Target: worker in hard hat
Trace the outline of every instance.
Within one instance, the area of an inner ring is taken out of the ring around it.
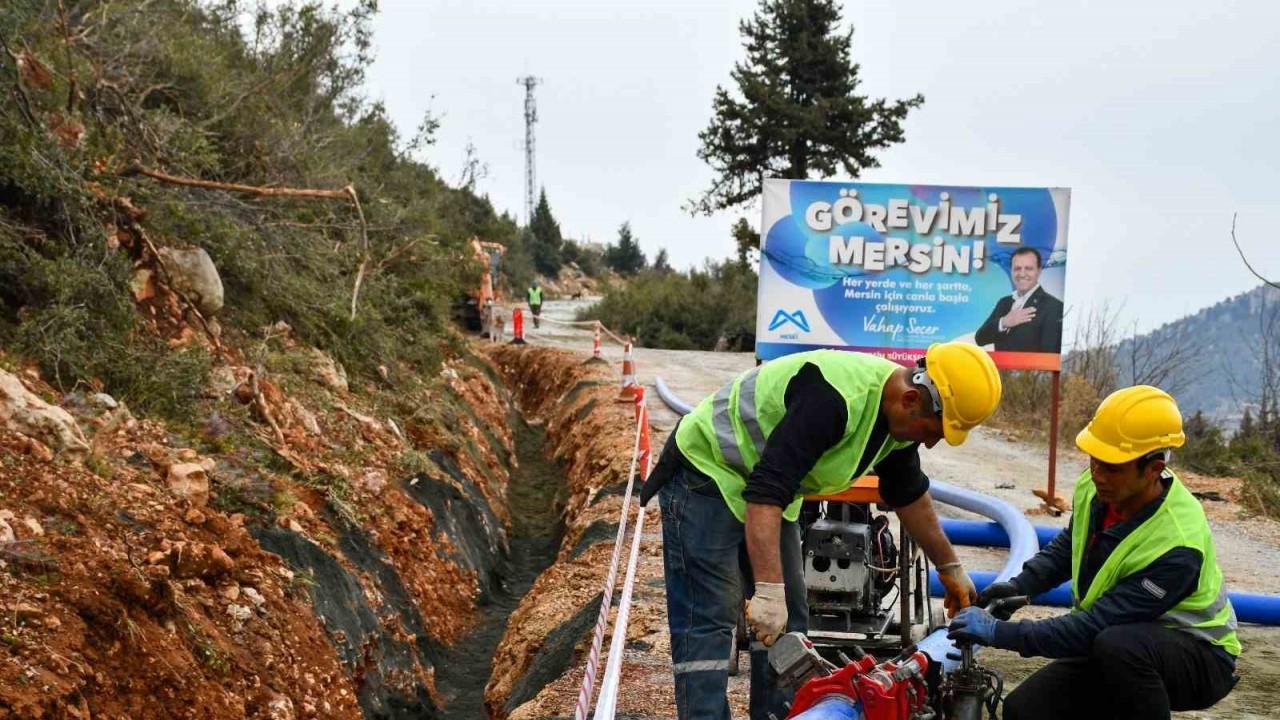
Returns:
[[[970,343],[944,343],[931,346],[915,366],[905,367],[876,356],[832,350],[805,351],[778,359],[741,375],[704,400],[679,423],[642,492],[642,503],[658,494],[663,522],[665,579],[678,718],[728,719],[727,683],[733,637],[744,595],[748,596],[747,621],[757,641],[751,645],[751,718],[763,720],[771,713],[784,718],[786,694],[767,681],[767,648],[784,632],[807,630],[807,608],[797,519],[804,495],[833,494],[847,489],[855,479],[875,469],[882,499],[896,510],[904,526],[939,569],[946,588],[946,604],[953,614],[978,596],[941,528],[928,493],[929,481],[921,469],[918,446],[932,447],[942,440],[957,446],[997,408],[1001,395],[1001,380],[989,355]]]
[[[1108,395],[1075,443],[1090,457],[1090,467],[1076,480],[1072,521],[1010,581],[994,583],[951,622],[950,637],[1056,660],[1025,679],[1005,701],[1004,720],[1072,718],[1168,720],[1171,711],[1208,709],[1228,694],[1235,683],[1235,662],[1242,649],[1236,633],[1237,622],[1216,561],[1213,540],[1202,507],[1169,467],[1171,450],[1184,444],[1181,415],[1173,397],[1153,386],[1133,386]],[[995,618],[980,607],[997,598],[1041,593],[1071,579],[1073,613],[1045,620],[1012,622]]]
[[[538,280],[534,279],[527,291],[527,298],[529,307],[533,317],[534,328],[540,327],[540,317],[543,301],[543,291]]]

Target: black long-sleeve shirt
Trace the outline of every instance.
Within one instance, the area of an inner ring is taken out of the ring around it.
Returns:
[[[1177,547],[1162,555],[1140,572],[1123,578],[1112,588],[1101,594],[1089,609],[1039,621],[1001,622],[997,624],[993,643],[995,647],[1017,651],[1026,656],[1060,658],[1088,656],[1097,635],[1110,626],[1156,620],[1194,592],[1197,587],[1203,560],[1199,551],[1188,547]],[[1121,541],[1152,516],[1164,501],[1168,491],[1167,486],[1165,492],[1129,519],[1102,530],[1105,507],[1100,499],[1095,498],[1090,509],[1090,542],[1082,561],[1079,596],[1085,596],[1102,566]],[[1020,592],[1035,596],[1071,579],[1071,522],[1036,555],[1024,564],[1022,572],[1011,580]],[[1234,662],[1229,653],[1216,647],[1222,657]]]
[[[848,412],[845,399],[826,379],[817,365],[807,362],[788,383],[784,396],[785,414],[767,438],[761,458],[748,476],[743,496],[747,502],[785,507],[794,501],[802,480],[825,453],[841,441],[848,421]],[[921,469],[918,448],[917,444],[890,453],[874,468],[880,479],[880,495],[890,507],[900,507],[910,504],[927,492],[930,482]],[[887,420],[880,413],[858,467],[849,469],[851,478],[862,474],[888,437]]]

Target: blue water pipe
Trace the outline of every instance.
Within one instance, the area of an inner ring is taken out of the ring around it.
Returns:
[[[1267,625],[1280,625],[1280,597],[1251,593],[1231,592],[1228,596],[1236,613],[1237,621]],[[1069,581],[1033,598],[1032,602],[1037,605],[1059,607],[1071,607],[1072,601]],[[996,573],[985,571],[970,571],[970,575],[980,591],[996,579]],[[930,570],[930,594],[935,597],[943,597],[944,590],[934,571]]]
[[[937,501],[991,518],[1003,529],[1010,548],[1008,557],[1004,566],[994,577],[999,580],[1007,580],[1019,572],[1023,564],[1038,552],[1039,546],[1035,529],[1020,510],[1003,500],[934,480],[930,485],[930,493]],[[923,639],[918,645],[918,649],[926,653],[932,662],[941,665],[944,673],[955,669],[959,663],[959,654],[953,642],[946,637],[946,628],[940,628]]]
[[[664,382],[661,377],[655,377],[655,388],[664,402],[673,411],[682,416],[691,413],[693,408],[676,396]]]
[[[807,720],[863,720],[864,716],[860,702],[841,695],[829,695],[795,718],[803,718]]]
[[[1010,547],[1008,532],[997,522],[940,518],[941,526],[953,545],[989,547]],[[1047,545],[1063,528],[1044,526],[1033,526],[1040,547]]]

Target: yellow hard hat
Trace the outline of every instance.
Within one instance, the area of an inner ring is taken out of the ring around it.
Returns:
[[[1181,414],[1174,399],[1167,393],[1155,387],[1144,385],[1138,385],[1116,391],[1103,400],[1088,425],[1076,437],[1076,445],[1088,455],[1105,463],[1123,464],[1157,450],[1182,446],[1185,441]]]
[[[930,345],[925,356],[925,372],[938,392],[942,415],[944,436],[949,445],[958,446],[964,442],[970,430],[985,421],[998,407],[1003,392],[999,374],[991,357],[976,345],[959,342],[947,342]]]

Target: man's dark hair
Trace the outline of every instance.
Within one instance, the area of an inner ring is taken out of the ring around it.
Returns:
[[[1013,252],[1010,262],[1012,266],[1013,259],[1020,255],[1027,254],[1033,255],[1035,258],[1037,268],[1043,268],[1043,262],[1040,252],[1036,248],[1028,247],[1022,247]]]

